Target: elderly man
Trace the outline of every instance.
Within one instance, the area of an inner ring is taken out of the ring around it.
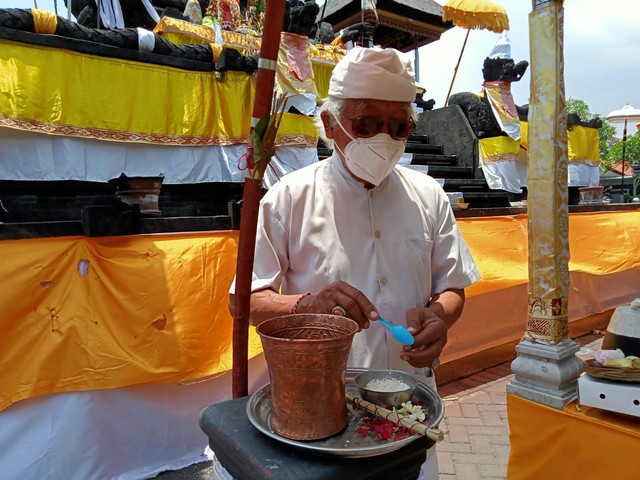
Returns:
[[[330,81],[329,96],[318,113],[326,138],[335,150],[332,157],[287,175],[268,191],[261,203],[258,225],[251,302],[251,322],[255,325],[269,318],[292,313],[331,313],[347,316],[357,321],[362,329],[354,338],[348,364],[352,367],[401,369],[415,375],[422,381],[435,387],[431,371],[447,341],[447,330],[460,316],[464,303],[464,288],[481,278],[457,226],[446,195],[434,178],[396,165],[415,126],[415,114],[411,106],[417,93],[411,64],[397,50],[354,47],[335,67]],[[406,325],[416,338],[412,347],[402,347],[378,321],[381,316],[396,323]],[[426,478],[437,478],[437,461],[434,469]],[[427,464],[436,456],[431,448]]]

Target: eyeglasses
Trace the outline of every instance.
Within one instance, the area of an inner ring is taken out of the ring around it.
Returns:
[[[382,131],[385,121],[379,118],[366,116],[359,116],[352,118],[344,117],[350,120],[353,133],[360,138],[370,138]],[[404,120],[388,119],[386,122],[387,128],[387,132],[394,140],[404,140],[408,138],[415,128],[415,124],[413,120]]]

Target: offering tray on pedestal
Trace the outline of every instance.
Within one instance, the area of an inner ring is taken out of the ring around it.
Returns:
[[[583,362],[584,370],[588,375],[596,378],[600,378],[608,380],[625,382],[640,383],[640,369],[625,369],[600,366],[595,360],[587,360]]]
[[[360,410],[356,412],[352,406],[348,405],[348,425],[343,431],[328,438],[310,441],[301,441],[289,439],[281,436],[273,431],[270,424],[271,400],[271,390],[270,385],[266,385],[254,393],[248,401],[246,411],[249,420],[255,428],[269,437],[278,441],[314,454],[354,458],[380,455],[394,451],[408,444],[422,436],[416,434],[397,440],[380,440],[372,434],[362,438],[356,430],[359,420],[366,413]],[[426,424],[433,428],[437,427],[444,417],[444,402],[438,394],[423,384],[419,383],[411,400],[415,404],[421,404],[427,416]],[[354,383],[354,379],[358,374],[368,370],[364,369],[349,368],[346,373],[345,390],[356,396],[360,396],[358,389]]]

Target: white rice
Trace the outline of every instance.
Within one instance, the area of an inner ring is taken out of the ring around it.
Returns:
[[[367,390],[379,392],[394,392],[398,391],[407,390],[411,387],[404,382],[404,381],[397,378],[380,378],[371,380],[367,383],[365,387]]]

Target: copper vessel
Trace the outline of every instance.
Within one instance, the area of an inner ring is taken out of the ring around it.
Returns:
[[[261,339],[271,381],[271,410],[270,421],[273,431],[286,438],[298,440],[314,440],[328,437],[342,431],[347,425],[348,421],[345,397],[345,380],[347,359],[354,335],[358,329],[358,323],[345,317],[321,314],[296,314],[274,318],[263,322],[256,328]]]

